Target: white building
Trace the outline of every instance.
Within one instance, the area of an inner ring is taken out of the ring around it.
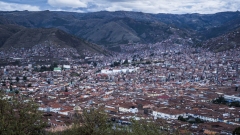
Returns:
[[[129,73],[137,71],[139,68],[138,67],[136,68],[130,68],[116,69],[103,69],[102,68],[101,73],[106,74],[112,74],[125,73]]]
[[[158,118],[167,119],[178,119],[179,116],[181,116],[185,117],[186,115],[185,113],[175,109],[162,108],[164,109],[161,108],[161,109],[154,110],[152,114],[154,117],[154,119]]]

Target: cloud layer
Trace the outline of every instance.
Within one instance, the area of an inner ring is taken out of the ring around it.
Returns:
[[[26,4],[11,3],[4,2],[0,1],[0,11],[13,11],[18,10],[20,11],[25,10],[36,11],[40,11],[40,8],[38,6],[34,6]]]
[[[48,4],[54,7],[63,8],[61,7],[76,8],[82,7],[87,8],[88,1],[87,3],[87,1],[77,0],[48,0]]]
[[[0,6],[5,8],[0,10],[47,10],[45,9],[52,10],[74,11],[83,12],[90,12],[106,10],[107,11],[117,11],[121,10],[128,11],[137,11],[151,13],[174,13],[178,14],[187,13],[201,13],[206,14],[219,12],[226,11],[236,11],[240,9],[240,0],[182,0],[126,0],[34,0],[34,3],[28,0],[0,0]],[[21,4],[21,6],[18,5]]]

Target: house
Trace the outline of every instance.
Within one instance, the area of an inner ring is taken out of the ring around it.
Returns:
[[[171,108],[156,108],[158,109],[153,109],[152,115],[154,116],[154,119],[160,118],[165,119],[178,119],[179,116],[181,116],[185,117],[186,113],[185,115],[185,112],[179,109],[179,110]]]
[[[138,112],[138,108],[135,107],[137,106],[130,103],[122,103],[124,104],[120,104],[119,107],[119,112],[130,113],[137,113]]]
[[[63,65],[63,69],[69,70],[71,67],[70,65]]]
[[[69,114],[72,110],[73,109],[65,109],[58,111],[58,113],[63,115],[68,116]]]
[[[48,106],[50,107],[50,112],[53,112],[58,113],[61,109],[61,104],[57,103],[52,103]]]
[[[41,105],[38,109],[40,111],[46,112],[51,110],[50,109],[50,108],[45,105]]]
[[[57,72],[61,72],[61,68],[58,67],[53,69],[55,70],[53,71]]]
[[[227,100],[237,101],[240,102],[240,97],[227,95],[224,95],[224,98]]]
[[[191,116],[195,118],[199,118],[205,121],[213,122],[217,122],[220,121],[219,118],[219,116],[214,112],[212,110],[202,109],[203,110],[193,111],[193,110],[185,114],[188,116]]]

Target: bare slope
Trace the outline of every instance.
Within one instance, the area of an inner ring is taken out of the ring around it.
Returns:
[[[19,31],[8,38],[1,48],[6,49],[10,48],[8,47],[19,48],[30,48],[34,46],[34,45],[43,44],[47,44],[54,45],[57,47],[66,48],[71,47],[77,49],[80,54],[85,50],[87,50],[91,52],[102,53],[107,53],[98,46],[89,43],[83,40],[69,34],[61,30],[54,28],[24,28]]]
[[[239,28],[235,30],[223,35],[213,38],[210,39],[204,42],[203,42],[202,46],[206,48],[209,48],[209,50],[212,50],[216,52],[227,50],[231,49],[238,48],[240,47],[240,28]]]

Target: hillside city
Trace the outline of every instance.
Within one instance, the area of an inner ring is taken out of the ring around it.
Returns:
[[[173,128],[183,131],[187,130],[193,133],[202,134],[231,134],[234,129],[240,126],[240,97],[239,93],[240,75],[240,48],[235,48],[225,51],[215,53],[205,48],[193,48],[187,45],[192,39],[181,39],[183,44],[177,44],[168,40],[152,44],[141,44],[139,43],[120,45],[121,53],[111,52],[111,56],[84,51],[84,57],[80,56],[74,48],[59,48],[55,46],[43,45],[35,45],[32,49],[22,48],[20,49],[12,48],[8,51],[0,51],[0,60],[2,64],[0,66],[0,88],[6,92],[5,98],[9,100],[14,97],[20,98],[25,97],[32,99],[39,105],[39,110],[48,115],[47,121],[50,126],[49,131],[61,131],[67,128],[72,122],[72,116],[76,110],[81,112],[86,109],[103,107],[110,117],[123,124],[129,123],[131,119],[138,120],[156,121],[160,120],[163,121]],[[53,63],[56,58],[61,61]]]

